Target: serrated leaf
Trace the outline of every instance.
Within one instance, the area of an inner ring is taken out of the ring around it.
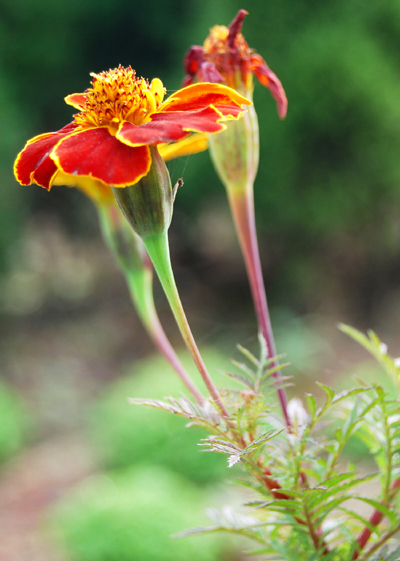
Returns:
[[[367,527],[369,529],[373,532],[376,530],[376,526],[372,525],[369,520],[365,518],[358,513],[354,511],[347,509],[343,507],[338,507],[338,510],[357,520],[361,522],[363,526]]]
[[[310,498],[307,502],[309,509],[313,509],[320,503],[324,501],[328,501],[332,497],[339,494],[339,493],[343,493],[356,486],[367,482],[373,479],[379,475],[379,472],[375,472],[375,473],[354,479],[337,487],[333,487],[331,486],[324,492],[316,494],[316,496]],[[329,480],[323,483],[327,484]]]
[[[245,374],[251,379],[253,379],[255,378],[255,374],[246,364],[242,363],[239,362],[235,360],[231,360],[232,364],[235,366]]]
[[[336,404],[341,401],[351,396],[366,392],[374,388],[374,386],[365,386],[367,387],[355,388],[348,390],[343,391],[338,394],[336,394],[332,400],[332,405]]]
[[[263,508],[267,508],[272,510],[276,508],[279,509],[283,508],[286,512],[287,509],[292,509],[302,513],[303,508],[301,503],[297,501],[289,499],[273,499],[275,500],[268,501],[263,504]]]
[[[239,344],[236,345],[236,346],[239,351],[249,360],[249,362],[253,363],[256,368],[258,368],[260,364],[257,358],[247,349],[241,345]]]
[[[367,498],[368,497],[355,496],[354,499],[359,500],[366,503],[371,505],[374,509],[379,511],[380,512],[390,520],[394,525],[398,524],[398,521],[396,515],[386,507],[377,501],[373,499]]]
[[[249,380],[243,376],[240,375],[235,373],[231,373],[227,371],[221,370],[220,371],[220,372],[231,378],[235,379],[240,382],[247,387],[251,389],[254,389],[254,384]]]
[[[333,399],[335,396],[334,390],[328,386],[322,383],[318,382],[315,383],[324,391],[327,400],[327,404],[330,404]]]
[[[282,433],[284,429],[272,429],[263,433],[256,439],[242,450],[241,455],[244,455],[254,451],[263,444],[268,441],[272,439]]]

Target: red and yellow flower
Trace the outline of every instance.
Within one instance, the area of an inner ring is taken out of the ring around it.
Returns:
[[[177,91],[164,101],[165,89],[158,78],[149,81],[137,77],[133,68],[120,66],[115,69],[93,75],[92,87],[83,93],[70,95],[65,98],[66,103],[79,110],[73,121],[58,131],[37,136],[29,141],[16,159],[14,170],[17,180],[24,185],[35,183],[49,190],[53,184],[77,185],[93,195],[93,184],[84,180],[95,180],[106,186],[125,187],[136,183],[149,173],[152,162],[150,146],[161,145],[167,158],[206,149],[203,137],[192,133],[210,134],[222,131],[226,127],[221,121],[239,118],[251,102],[233,90],[220,84],[203,83],[189,86]],[[171,143],[177,143],[175,153]]]
[[[279,117],[284,118],[287,111],[287,99],[281,83],[277,77],[270,69],[262,57],[249,47],[241,32],[243,21],[248,12],[242,8],[228,27],[219,25],[214,26],[202,46],[192,46],[185,55],[184,66],[186,74],[184,84],[188,85],[193,83],[195,79],[199,82],[208,82],[225,84],[239,91],[244,91],[247,98],[247,92],[252,92],[252,76],[255,75],[261,84],[269,89],[277,104]]]

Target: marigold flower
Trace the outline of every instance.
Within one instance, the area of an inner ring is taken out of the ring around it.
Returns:
[[[74,121],[58,131],[37,136],[29,141],[17,158],[14,169],[17,180],[24,185],[35,183],[49,190],[54,183],[60,183],[57,175],[88,177],[116,187],[125,187],[136,183],[149,172],[152,162],[150,146],[187,140],[192,132],[212,134],[224,130],[225,126],[221,121],[239,118],[243,112],[242,106],[252,103],[231,89],[219,84],[196,84],[177,91],[164,101],[165,89],[158,78],[149,81],[137,77],[133,68],[120,66],[115,69],[93,75],[92,87],[83,93],[70,95],[65,98],[66,103],[78,109],[79,113],[74,116]],[[193,152],[203,148],[194,146]],[[190,150],[186,142],[186,153]],[[199,143],[196,138],[193,144]]]
[[[270,69],[262,57],[249,47],[241,32],[243,21],[248,12],[241,9],[229,27],[218,25],[214,26],[202,46],[192,46],[185,55],[184,66],[186,74],[184,82],[186,86],[193,83],[195,79],[199,82],[223,83],[239,91],[252,91],[252,79],[253,73],[262,85],[269,88],[277,103],[278,113],[281,118],[285,117],[287,109],[287,99],[281,83],[277,77]]]

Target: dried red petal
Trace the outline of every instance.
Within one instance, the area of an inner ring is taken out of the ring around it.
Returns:
[[[234,44],[236,37],[241,31],[244,18],[248,13],[245,9],[240,9],[234,19],[229,26],[229,32],[227,40],[229,46],[232,50],[234,48]]]
[[[272,95],[277,103],[279,117],[283,119],[286,115],[287,111],[287,100],[285,92],[280,81],[274,73],[270,69],[262,57],[258,54],[252,54],[250,58],[250,70],[254,73],[261,84],[270,89]]]
[[[199,77],[201,77],[201,81],[205,82],[216,83],[220,83],[224,82],[224,78],[217,69],[214,63],[208,62],[203,62],[200,66],[199,73]]]
[[[71,135],[60,142],[53,152],[52,157],[58,167],[67,174],[92,177],[112,186],[123,187],[135,183],[148,173],[151,165],[150,149],[146,146],[132,147],[126,145],[110,134],[107,127],[87,129]]]
[[[198,70],[199,66],[203,60],[203,47],[195,45],[189,48],[189,49],[185,55],[184,60],[184,69],[187,74],[194,76]]]
[[[70,123],[58,131],[37,136],[30,140],[18,156],[14,165],[14,172],[17,179],[22,185],[28,185],[34,182],[50,191],[52,179],[57,171],[55,163],[51,160],[49,156],[55,145],[63,138],[73,133],[76,128],[75,123]]]

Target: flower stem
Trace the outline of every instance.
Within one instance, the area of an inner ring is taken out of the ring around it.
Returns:
[[[361,551],[367,543],[373,532],[368,526],[362,531],[357,540],[357,548],[353,556],[353,560],[357,559]],[[375,528],[378,526],[384,517],[384,515],[381,510],[376,509],[372,514],[369,520],[370,525]],[[396,492],[400,487],[400,478],[397,478],[393,483],[390,489],[391,491]]]
[[[154,303],[153,292],[153,270],[151,262],[142,242],[115,204],[109,203],[107,204],[96,204],[104,240],[109,248],[125,277],[130,291],[132,301],[142,323],[155,345],[170,363],[199,404],[204,403],[204,398],[199,391],[184,368],[165,334],[158,317]]]
[[[229,415],[222,401],[221,397],[208,372],[198,349],[186,318],[176,285],[171,264],[167,231],[163,233],[145,237],[144,236],[143,241],[159,278],[184,341],[196,365],[211,396],[224,417],[228,418]]]
[[[270,318],[262,272],[255,225],[253,186],[250,182],[245,187],[227,186],[227,193],[231,211],[245,263],[254,304],[260,332],[265,339],[268,348],[269,358],[276,357],[276,348]],[[278,369],[273,375],[278,386],[277,391],[285,421],[288,427],[291,425],[287,409],[287,398],[285,389],[281,385],[281,376]],[[271,368],[278,368],[278,361],[274,360],[271,364]]]
[[[192,380],[179,359],[167,337],[161,324],[155,308],[152,287],[152,271],[147,268],[139,272],[127,273],[126,277],[133,303],[140,318],[153,343],[169,362],[198,403],[200,404],[204,403],[204,398]]]

